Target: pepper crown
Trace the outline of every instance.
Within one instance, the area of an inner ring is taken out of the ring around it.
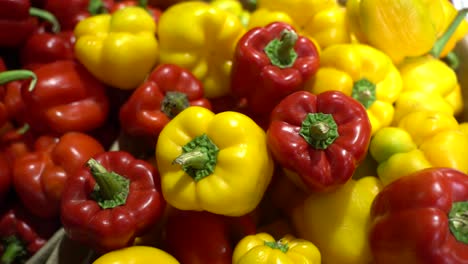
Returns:
[[[302,123],[299,133],[310,145],[317,149],[325,149],[334,142],[339,135],[337,125],[333,118],[332,114],[316,113],[308,113],[306,117]]]
[[[6,264],[17,263],[20,259],[28,257],[27,256],[27,251],[25,246],[19,238],[13,235],[14,236],[9,236],[3,239],[2,240],[3,249],[3,253],[0,259],[1,264]]]
[[[276,38],[268,43],[264,49],[264,51],[270,60],[271,64],[272,64],[280,68],[287,68],[292,66],[297,58],[297,54],[294,48],[298,38],[297,34],[292,30],[285,29],[281,32],[280,39]]]
[[[190,105],[188,98],[186,94],[181,92],[167,92],[161,104],[161,111],[167,115],[170,119],[174,118],[175,116]]]
[[[355,82],[353,86],[352,93],[352,97],[361,103],[367,110],[376,100],[376,85],[365,78],[364,78]]]
[[[281,252],[286,253],[289,249],[289,245],[287,243],[283,243],[282,240],[277,240],[279,241],[267,241],[263,244],[273,249],[279,249]]]
[[[448,215],[449,219],[449,228],[451,232],[457,240],[465,244],[468,244],[468,204],[467,200],[462,202],[456,202],[452,204],[452,207]]]

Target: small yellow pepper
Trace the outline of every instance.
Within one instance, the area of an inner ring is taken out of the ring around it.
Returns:
[[[80,21],[74,29],[74,33],[76,37],[75,52],[76,58],[96,77],[103,82],[111,86],[122,89],[133,89],[143,82],[146,76],[152,69],[157,62],[159,50],[157,40],[155,36],[156,32],[156,25],[153,19],[146,10],[140,7],[128,7],[117,11],[112,14],[102,14],[90,17]]]
[[[439,112],[421,111],[417,111],[408,114],[400,120],[397,127],[387,127],[378,131],[371,140],[369,151],[373,158],[379,163],[377,171],[379,177],[385,185],[403,176],[419,170],[431,167],[448,167],[460,170],[465,173],[468,172],[468,139],[462,131],[456,119],[451,115]]]
[[[228,111],[216,114],[205,108],[196,106],[190,106],[181,112],[165,126],[159,136],[156,147],[156,159],[161,179],[162,190],[164,197],[169,204],[181,210],[204,210],[217,214],[236,216],[244,215],[254,210],[261,200],[273,174],[273,161],[266,144],[266,133],[252,119],[241,113]]]
[[[372,127],[372,133],[383,127],[390,125],[393,119],[394,111],[393,103],[396,101],[402,89],[402,80],[399,72],[390,59],[386,54],[368,45],[354,43],[352,44],[341,44],[333,45],[322,51],[320,58],[320,68],[314,77],[306,84],[305,89],[316,94],[329,90],[337,90],[351,96],[361,102],[366,108]]]
[[[158,34],[160,46],[160,63],[169,63],[176,64],[189,70],[203,83],[205,96],[209,98],[221,97],[229,93],[230,74],[232,63],[232,59],[237,41],[245,32],[245,28],[237,16],[208,3],[196,1],[176,3],[163,12],[158,23]]]
[[[352,179],[337,189],[331,192],[323,194],[311,194],[300,206],[295,208],[292,215],[292,221],[294,226],[297,230],[299,236],[315,244],[318,248],[322,255],[322,259],[324,263],[356,264],[372,263],[372,256],[368,240],[368,222],[370,215],[371,204],[376,196],[380,191],[383,186],[377,177],[367,176],[357,180]]]
[[[316,246],[307,240],[295,238],[293,235],[285,235],[284,237],[277,241],[270,235],[267,233],[258,233],[258,234],[246,236],[238,242],[233,252],[232,264],[321,264],[321,255]]]
[[[147,264],[151,263],[166,264],[181,264],[176,259],[169,254],[157,248],[146,246],[129,246],[129,247],[109,252],[101,256],[92,263],[95,264]]]

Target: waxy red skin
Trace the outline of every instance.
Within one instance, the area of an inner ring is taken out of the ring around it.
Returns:
[[[143,235],[151,229],[163,216],[166,203],[162,195],[159,176],[156,168],[146,161],[137,159],[129,153],[122,151],[109,151],[97,155],[93,158],[109,171],[112,171],[130,180],[130,188],[125,204],[110,209],[102,209],[96,201],[91,198],[96,182],[88,167],[84,167],[76,171],[73,177],[68,178],[62,197],[61,212],[61,221],[67,235],[72,239],[88,246],[97,252],[102,253],[122,248],[131,245],[136,237]]]
[[[443,264],[468,263],[468,245],[456,239],[449,229],[449,219],[448,215],[454,202],[468,202],[468,175],[459,171],[449,168],[428,168],[402,177],[389,184],[377,195],[372,204],[369,224],[369,243],[376,262],[384,264],[390,263]]]
[[[316,95],[306,91],[298,91],[284,98],[274,109],[271,115],[271,120],[267,132],[267,139],[268,145],[275,159],[283,168],[293,171],[299,176],[300,180],[307,191],[327,191],[345,183],[350,179],[356,168],[366,156],[371,136],[371,126],[365,109],[360,102],[338,91],[329,91]],[[299,133],[303,121],[309,113],[318,113],[331,114],[338,127],[338,138],[325,149],[316,149],[307,142]]]
[[[30,16],[29,11],[31,4],[29,0],[0,0],[0,47],[4,47],[13,48],[18,47],[23,44],[26,40],[34,31],[38,26],[38,20],[34,17]]]
[[[283,68],[273,65],[264,50],[268,43],[275,39],[280,37],[283,30],[287,30],[296,32],[292,26],[286,23],[278,22],[274,22],[264,27],[257,27],[250,30],[244,34],[237,44],[233,59],[233,64],[231,72],[231,90],[236,97],[246,98],[249,113],[255,116],[268,117],[271,111],[281,99],[290,94],[303,88],[306,81],[315,74],[319,67],[319,57],[318,50],[314,43],[306,37],[299,35],[294,47],[297,54],[297,59],[291,67]]]

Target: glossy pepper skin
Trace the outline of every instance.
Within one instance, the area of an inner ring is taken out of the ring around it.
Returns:
[[[177,209],[184,210],[206,211],[229,216],[241,216],[253,211],[260,202],[272,177],[273,171],[273,160],[267,147],[265,132],[249,117],[238,112],[228,111],[216,114],[205,108],[197,106],[190,106],[181,112],[166,125],[160,133],[156,147],[155,155],[161,177],[163,195],[167,202]]]
[[[456,170],[448,168],[430,168],[413,173],[401,178],[387,186],[377,195],[372,206],[370,217],[370,231],[369,240],[376,263],[413,263],[417,264],[428,263],[468,263],[468,247],[466,237],[466,220],[468,193],[468,179],[467,175]]]
[[[276,241],[269,233],[258,233],[244,237],[235,247],[232,262],[234,264],[317,264],[321,263],[321,254],[316,246],[312,243],[306,240],[297,238],[289,234]]]
[[[114,3],[110,11],[112,13],[118,10],[125,8],[129,6],[139,6],[143,8],[148,11],[153,18],[156,25],[158,24],[160,16],[162,15],[162,11],[161,9],[151,5],[149,5],[146,3],[144,3],[148,1],[144,1],[138,0],[140,1],[125,0],[127,1],[121,1]]]
[[[209,100],[204,97],[203,85],[191,72],[175,64],[160,64],[154,69],[146,79],[132,94],[128,100],[124,103],[120,109],[119,117],[121,126],[124,132],[133,136],[149,138],[152,145],[155,145],[158,135],[167,123],[180,112],[189,106],[200,106],[211,110],[211,104]]]
[[[327,91],[316,95],[306,91],[298,91],[284,98],[274,109],[271,115],[271,121],[267,131],[268,146],[277,162],[285,169],[286,175],[292,178],[294,182],[308,191],[326,191],[343,184],[351,178],[354,171],[366,155],[371,135],[371,125],[365,109],[357,100],[338,91]]]
[[[298,236],[311,242],[318,247],[322,256],[323,263],[342,263],[353,264],[372,263],[373,258],[368,239],[368,222],[370,218],[370,212],[371,206],[376,196],[381,190],[383,186],[381,182],[377,177],[371,176],[367,176],[358,180],[352,179],[332,192],[327,193],[320,195],[310,195],[298,206],[294,208],[291,217],[294,228],[297,232]]]
[[[31,92],[28,88],[28,82],[23,82],[21,89],[21,97],[25,104],[27,115],[23,115],[26,120],[20,120],[29,124],[32,130],[42,133],[47,132],[57,134],[62,134],[66,132],[73,131],[86,132],[101,126],[105,121],[108,115],[109,109],[109,101],[105,89],[106,87],[89,73],[85,68],[75,61],[71,60],[61,60],[41,66],[34,71],[38,79],[37,85]]]
[[[329,47],[323,50],[320,55],[320,68],[309,83],[306,84],[305,89],[315,94],[330,90],[336,90],[354,98],[363,104],[366,109],[372,128],[372,134],[382,127],[388,126],[392,123],[394,115],[394,109],[393,104],[398,98],[403,88],[403,82],[399,71],[388,56],[384,53],[370,46],[363,44],[354,43],[352,44],[337,44]]]
[[[272,110],[281,99],[294,92],[303,89],[305,82],[315,74],[319,66],[319,58],[318,51],[314,43],[307,38],[297,34],[295,29],[288,24],[280,22],[274,22],[264,27],[251,29],[238,41],[234,55],[231,76],[231,91],[237,96],[241,98],[245,97],[247,101],[247,106],[253,115],[264,116],[268,116]]]
[[[76,57],[95,77],[108,85],[121,89],[134,89],[141,84],[157,62],[159,53],[158,42],[156,38],[156,24],[151,16],[145,9],[135,6],[131,6],[118,10],[111,14],[103,14],[90,17],[80,21],[74,29],[74,33],[76,37],[75,52]]]
[[[146,264],[150,263],[169,264],[180,264],[176,259],[164,251],[160,249],[152,247],[146,246],[130,246],[125,248],[112,251],[102,255],[91,264]]]
[[[88,17],[96,15],[107,11],[111,9],[114,4],[114,0],[71,0],[67,1],[55,0],[47,0],[45,4],[44,8],[55,15],[60,23],[62,30],[73,30],[78,23],[82,20]]]
[[[246,215],[239,217],[228,217],[207,212],[189,211],[184,211],[176,210],[170,212],[164,230],[165,237],[163,242],[165,250],[170,253],[183,264],[211,263],[212,264],[231,264],[233,250],[236,244],[245,236],[255,234],[256,228],[254,221],[250,215]]]
[[[237,41],[245,33],[245,29],[237,16],[208,3],[197,1],[189,1],[175,4],[163,12],[158,25],[158,35],[160,46],[160,63],[167,63],[176,64],[190,70],[203,84],[205,92],[205,96],[210,99],[228,95],[230,91],[229,85],[232,63],[232,59]]]
[[[29,10],[31,5],[29,0],[0,0],[0,47],[17,47],[22,44],[37,27],[38,26],[38,22],[36,18],[30,15]]]
[[[36,140],[36,145],[33,151],[16,159],[13,168],[13,182],[16,193],[26,208],[33,214],[44,219],[57,217],[59,216],[60,202],[66,180],[77,170],[83,166],[87,160],[95,155],[105,151],[101,144],[93,138],[85,134],[77,132],[69,132],[58,138],[43,136]]]
[[[61,207],[61,221],[66,233],[71,239],[87,245],[94,250],[102,254],[110,251],[123,248],[131,245],[136,237],[145,234],[162,216],[166,204],[161,194],[159,174],[156,168],[146,161],[137,159],[127,152],[121,151],[109,151],[94,156],[81,169],[76,170],[74,176],[67,179],[63,193]]]
[[[12,202],[14,203],[5,208],[3,208],[0,214],[0,262],[5,264],[22,263],[33,255],[45,245],[47,241],[54,233],[60,227],[60,223],[54,219],[49,221],[45,221],[32,215],[19,203]]]

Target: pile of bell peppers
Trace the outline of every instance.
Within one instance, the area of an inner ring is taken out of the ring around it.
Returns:
[[[468,263],[468,119],[466,113],[466,91],[460,81],[463,67],[456,51],[468,34],[467,9],[457,10],[449,0],[255,0],[0,0],[0,263],[11,264],[24,263],[41,250],[54,233],[63,228],[66,238],[90,251],[89,264],[202,264],[259,264]]]

